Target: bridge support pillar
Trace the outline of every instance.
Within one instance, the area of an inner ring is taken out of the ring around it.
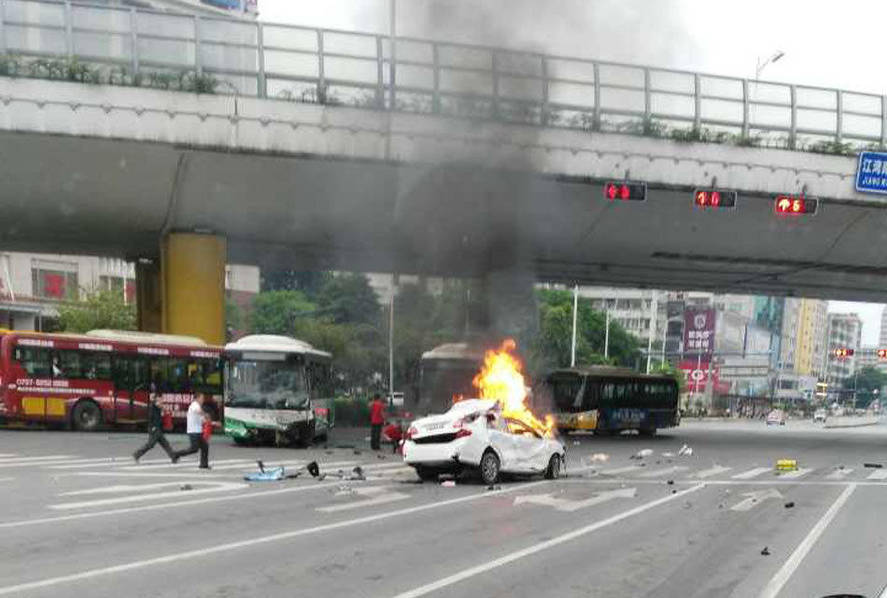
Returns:
[[[212,344],[222,345],[225,341],[225,273],[227,253],[226,239],[219,235],[191,233],[170,233],[161,241],[162,329],[164,333],[196,336]]]
[[[160,265],[158,260],[142,259],[137,260],[135,267],[136,283],[136,293],[137,327],[139,331],[162,333],[162,289],[160,271]]]

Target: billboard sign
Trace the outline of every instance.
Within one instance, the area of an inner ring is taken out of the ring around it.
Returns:
[[[714,348],[715,320],[716,316],[714,308],[704,308],[702,309],[686,309],[684,313],[684,353],[712,355]]]

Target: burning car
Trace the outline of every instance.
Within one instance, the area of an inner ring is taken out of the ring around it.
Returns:
[[[478,470],[484,483],[491,484],[497,481],[501,473],[530,474],[544,474],[547,479],[555,479],[561,474],[565,456],[564,446],[553,437],[547,437],[520,419],[506,416],[496,399],[467,399],[458,402],[446,413],[423,418],[413,422],[406,435],[403,450],[405,462],[414,468],[421,480],[434,479],[441,473],[456,473],[467,469]]]
[[[554,436],[554,419],[548,415],[543,422],[526,406],[528,392],[520,360],[513,354],[517,344],[511,339],[506,339],[498,349],[486,352],[481,370],[471,383],[479,392],[479,398],[469,399],[454,396],[454,405],[445,413],[416,420],[407,431],[403,447],[404,461],[415,468],[421,479],[432,479],[442,472],[457,472],[467,469],[478,469],[485,484],[493,484],[501,473],[542,474],[551,479],[559,477],[565,457],[565,448]]]

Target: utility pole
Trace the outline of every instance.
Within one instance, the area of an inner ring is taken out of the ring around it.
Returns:
[[[576,361],[576,350],[577,328],[578,295],[578,284],[574,285],[573,302],[572,327],[571,354],[570,367],[575,367]]]
[[[389,405],[393,400],[394,386],[394,333],[393,329],[394,323],[394,314],[395,296],[397,292],[397,286],[396,283],[392,285],[392,292],[389,307],[389,332],[388,336],[389,352],[389,394],[388,399]],[[394,282],[394,274],[392,278]]]
[[[396,86],[396,0],[389,0],[389,33],[390,55],[389,69],[390,103],[389,110],[395,110],[396,98],[395,86]]]
[[[646,373],[649,374],[651,369],[651,356],[653,337],[655,333],[656,325],[657,301],[656,291],[653,291],[651,301],[650,326],[649,324],[648,335],[647,360],[646,365]]]
[[[609,335],[610,316],[608,308],[605,308],[605,333],[604,354],[604,358],[608,360]]]

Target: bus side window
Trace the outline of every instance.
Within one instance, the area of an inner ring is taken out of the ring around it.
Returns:
[[[95,373],[96,379],[103,380],[112,380],[111,356],[109,353],[101,352],[91,354],[93,362],[93,366]]]
[[[72,350],[57,350],[56,355],[57,359],[56,364],[58,369],[55,373],[55,377],[73,379],[85,378],[86,377],[82,367],[81,356],[79,352]]]
[[[172,392],[179,393],[186,392],[190,392],[191,388],[191,381],[188,377],[188,362],[182,358],[170,358],[168,361],[168,379]]]
[[[22,367],[30,377],[50,377],[52,372],[51,365],[51,353],[48,349],[24,347],[16,347],[14,354],[14,359],[20,363]]]
[[[590,377],[585,377],[585,388],[583,397],[582,410],[587,411],[600,408],[599,407],[601,396],[601,385],[600,381]]]
[[[115,355],[112,364],[112,376],[115,387],[119,390],[128,390],[132,387],[130,372],[130,359],[128,356],[120,355]]]
[[[172,392],[169,384],[167,370],[167,361],[165,358],[157,357],[152,357],[149,363],[150,373],[150,380],[156,387],[156,391],[161,393],[168,392]]]

